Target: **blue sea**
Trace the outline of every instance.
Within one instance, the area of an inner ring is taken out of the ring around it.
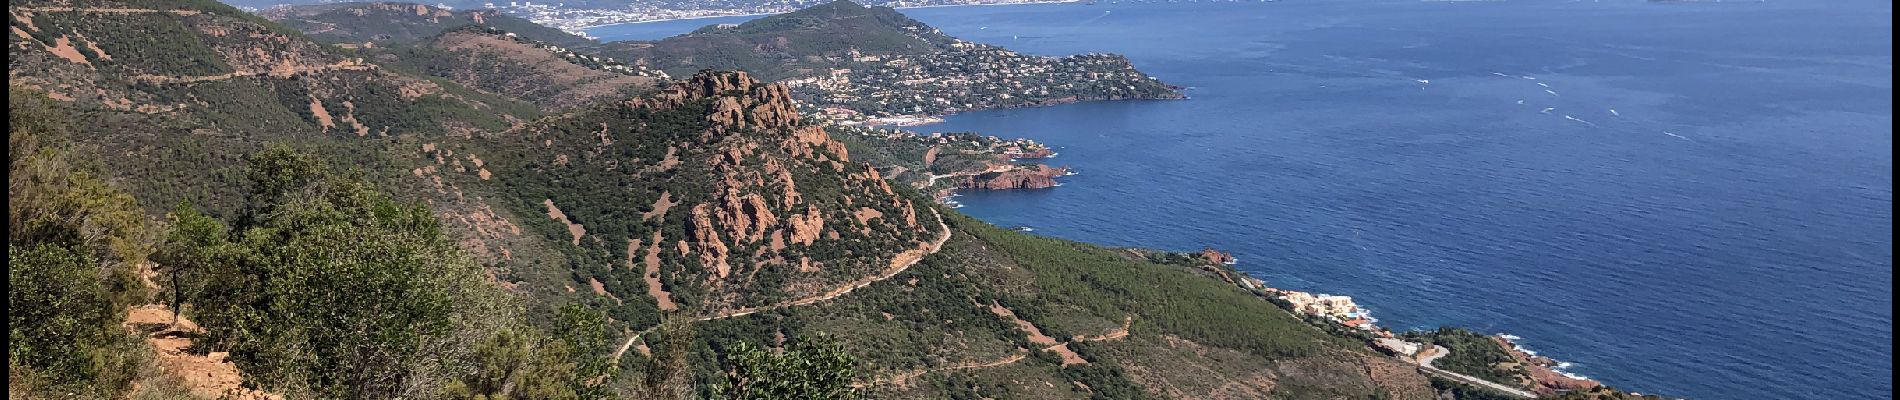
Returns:
[[[1185,89],[1190,100],[1106,102],[966,113],[917,131],[973,131],[1039,140],[1059,149],[1055,160],[1080,172],[1045,190],[964,193],[962,211],[1002,226],[1031,226],[1039,234],[1110,245],[1195,250],[1208,246],[1231,251],[1243,269],[1278,287],[1353,296],[1393,330],[1453,325],[1519,336],[1527,348],[1572,364],[1566,370],[1630,390],[1705,399],[1890,399],[1892,386],[1892,5],[1881,1],[1656,2],[1634,1],[1338,1],[1117,3],[906,9],[906,13],[962,38],[1047,56],[1102,51],[1126,54],[1142,69]],[[745,17],[610,26],[592,32],[607,39],[653,39]]]

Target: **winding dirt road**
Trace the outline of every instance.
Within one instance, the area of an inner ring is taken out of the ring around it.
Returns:
[[[968,363],[933,368],[921,369],[891,375],[871,382],[854,384],[851,386],[859,388],[892,384],[905,384],[911,380],[926,374],[934,372],[968,369],[978,369],[996,367],[1010,364],[1026,359],[1029,353],[1026,349],[1019,349],[1009,355],[993,361]]]
[[[820,294],[760,307],[747,307],[712,315],[695,318],[695,321],[709,321],[736,317],[753,314],[759,312],[812,304],[832,299],[877,282],[886,280],[906,270],[927,256],[939,252],[944,243],[951,238],[952,232],[938,212],[933,209],[932,213],[938,218],[941,232],[938,238],[930,242],[920,244],[919,247],[903,251],[894,256],[889,267],[876,275],[865,277],[845,284]],[[655,328],[649,328],[631,335],[616,351],[612,359],[617,360],[629,350],[640,337]]]
[[[933,213],[938,219],[941,232],[938,238],[933,241],[900,253],[893,257],[890,267],[877,275],[866,277],[843,285],[821,294],[766,306],[743,308],[713,315],[698,317],[694,321],[708,321],[743,316],[765,311],[812,304],[832,299],[877,282],[887,280],[906,270],[927,256],[939,252],[943,244],[952,237],[952,232],[938,212],[933,209]],[[1006,356],[994,360],[965,363],[903,372],[851,385],[859,388],[897,383],[901,384],[926,374],[945,371],[992,368],[1011,364],[1027,358],[1030,353],[1027,349],[1018,349]],[[1111,341],[1128,337],[1133,315],[1124,318],[1120,327],[1100,335],[1086,335],[1076,337],[1070,342]],[[639,341],[640,337],[656,328],[649,328],[631,335],[616,351],[612,359],[617,361]],[[1045,351],[1065,350],[1069,342],[1060,342],[1043,347]]]
[[[867,382],[853,384],[852,386],[859,388],[892,384],[906,384],[911,380],[929,373],[957,370],[992,368],[1010,364],[1026,359],[1028,350],[1019,348],[1014,353],[995,360],[984,362],[973,362],[940,367],[914,370],[890,375]],[[1067,350],[1066,346],[1071,343],[1080,342],[1103,341],[1111,341],[1126,338],[1132,325],[1132,315],[1125,317],[1122,326],[1102,335],[1091,336],[1087,335],[1074,337],[1072,341],[1045,346],[1043,351],[1052,351]],[[1063,365],[1071,365],[1066,360]]]
[[[938,179],[969,176],[975,176],[995,172],[1005,172],[1018,168],[1013,165],[994,165],[986,168],[982,171],[970,172],[956,172],[940,175],[929,173],[927,169],[925,172],[929,177],[925,187],[933,187]]]
[[[303,65],[285,64],[277,65],[266,71],[239,71],[217,75],[199,76],[165,76],[140,74],[131,78],[143,82],[157,84],[197,83],[227,80],[246,77],[266,76],[282,78],[301,73],[314,73],[330,71],[368,71],[376,69],[375,65],[359,63],[354,60],[344,60],[329,64],[309,66]]]

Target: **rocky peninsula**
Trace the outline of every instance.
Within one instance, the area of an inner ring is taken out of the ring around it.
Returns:
[[[1406,362],[1483,381],[1497,389],[1483,389],[1453,380],[1433,380],[1448,398],[1463,398],[1473,391],[1509,390],[1514,398],[1597,399],[1665,399],[1660,396],[1617,390],[1597,381],[1561,371],[1568,364],[1536,353],[1520,345],[1521,338],[1507,334],[1485,334],[1461,328],[1445,327],[1438,330],[1395,332],[1377,325],[1370,311],[1357,304],[1348,296],[1321,294],[1272,287],[1265,281],[1232,267],[1238,260],[1228,253],[1209,247],[1196,252],[1173,252],[1133,248],[1123,249],[1129,256],[1153,262],[1172,265],[1233,285],[1237,289],[1278,305],[1282,309],[1331,334],[1364,342],[1368,347]]]

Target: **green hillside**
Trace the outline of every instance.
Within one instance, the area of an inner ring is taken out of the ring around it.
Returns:
[[[347,2],[310,5],[283,6],[266,9],[259,14],[283,25],[306,33],[320,42],[353,44],[372,43],[382,45],[422,40],[459,28],[470,26],[482,26],[517,34],[525,38],[571,48],[596,44],[593,40],[491,10],[465,10],[455,11],[414,3],[372,2]]]
[[[886,7],[867,7],[848,1],[835,1],[789,13],[752,20],[730,28],[713,25],[682,35],[652,42],[629,41],[605,43],[597,49],[602,54],[625,60],[642,60],[654,67],[675,75],[686,75],[700,69],[747,70],[767,82],[811,75],[838,64],[836,59],[849,57],[854,53],[876,55],[912,54],[933,52],[949,45],[953,39],[924,24]]]
[[[189,200],[224,215],[234,211],[241,194],[236,190],[241,156],[272,143],[295,143],[337,158],[338,162],[391,178],[400,173],[385,151],[404,138],[471,135],[476,132],[501,130],[540,115],[533,104],[471,90],[449,81],[400,73],[311,41],[297,32],[214,2],[103,2],[72,8],[65,3],[13,2],[9,18],[17,34],[10,36],[10,85],[37,89],[64,105],[92,133],[75,137],[80,151],[121,171],[138,171],[138,179],[127,180],[127,189],[142,199],[148,211],[163,211],[176,201]]]
[[[830,130],[800,113],[793,87],[738,72],[704,71],[647,90],[565,97],[513,90],[564,78],[542,76],[553,68],[445,69],[396,59],[387,67],[382,52],[323,45],[302,33],[215,4],[119,2],[86,5],[12,4],[11,75],[18,93],[46,93],[43,101],[10,104],[12,125],[62,132],[56,152],[85,163],[13,153],[12,226],[49,228],[10,234],[12,343],[41,351],[12,354],[10,388],[28,398],[84,390],[90,397],[218,397],[206,388],[291,398],[1407,398],[1435,397],[1435,390],[1413,367],[1329,335],[1262,298],[1179,264],[1154,263],[1138,252],[1017,234],[941,207],[868,165],[902,165],[878,158],[915,155],[913,149],[855,153]],[[482,52],[505,48],[492,32],[463,29],[428,34],[427,41],[481,40]],[[176,380],[180,364],[220,380]],[[17,328],[72,321],[87,330]],[[16,150],[40,141],[30,133],[10,135]],[[546,80],[488,80],[499,70]],[[178,311],[190,324],[152,321]],[[822,25],[826,19],[771,22]]]
[[[592,49],[599,54],[682,76],[701,69],[737,69],[751,72],[768,81],[783,81],[793,85],[793,92],[807,109],[843,109],[845,113],[873,117],[905,115],[939,115],[971,110],[1045,105],[1079,101],[1137,99],[1171,99],[1183,97],[1176,89],[1137,70],[1126,58],[1111,54],[1088,54],[1060,57],[1024,55],[999,47],[959,40],[887,7],[867,7],[848,0],[839,0],[796,11],[757,19],[733,26],[711,25],[686,34],[655,41],[608,42]]]
[[[664,73],[622,63],[615,60],[577,52],[488,27],[464,26],[415,42],[394,43],[372,48],[358,48],[349,51],[385,66],[399,68],[412,73],[449,80],[474,89],[504,95],[534,103],[549,111],[623,98],[654,90],[657,82],[666,77]]]

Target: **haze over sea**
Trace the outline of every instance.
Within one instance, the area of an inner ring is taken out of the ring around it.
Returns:
[[[1058,189],[964,194],[962,211],[1002,226],[1030,225],[1040,234],[1103,244],[1189,250],[1210,246],[1234,252],[1241,268],[1277,287],[1353,296],[1393,330],[1451,325],[1522,336],[1525,346],[1573,365],[1567,370],[1627,389],[1694,398],[1889,398],[1892,387],[1892,5],[1872,0],[1662,3],[1619,1],[1164,3],[1107,3],[911,9],[905,13],[961,38],[1047,56],[1099,51],[1127,54],[1141,69],[1188,89],[1189,101],[1105,102],[960,114],[918,131],[971,131],[1043,141],[1061,152],[1052,162],[1079,170]],[[608,39],[656,38],[747,17],[609,26],[591,32]]]

